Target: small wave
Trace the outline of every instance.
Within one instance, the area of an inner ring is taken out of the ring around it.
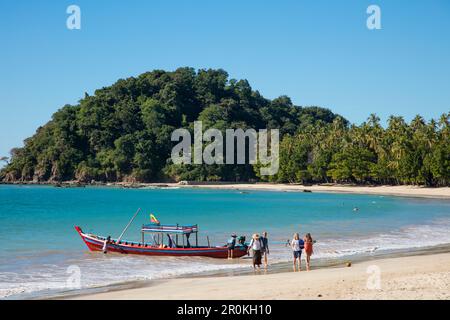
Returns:
[[[442,219],[427,225],[405,227],[401,229],[386,233],[355,237],[329,238],[319,239],[314,246],[314,258],[322,258],[327,259],[340,258],[357,255],[363,255],[400,250],[416,249],[441,245],[450,244],[450,220]],[[271,250],[271,261],[284,262],[291,260],[292,253],[290,247],[281,241],[275,242],[274,240]]]
[[[327,239],[323,241],[319,241],[315,247],[316,255],[317,258],[336,258],[354,255],[398,250],[415,249],[442,245],[450,243],[450,220],[443,220],[436,221],[432,224],[419,226],[411,226],[387,233],[363,237],[335,239]]]
[[[94,255],[90,258],[78,261],[77,264],[67,265],[68,264],[40,266],[26,273],[0,272],[0,299],[34,293],[62,292],[77,289],[84,289],[100,287],[134,281],[153,280],[181,276],[187,274],[202,273],[243,268],[247,268],[248,264],[236,262],[228,264],[215,262],[210,259],[198,258],[154,257],[140,257],[116,255]],[[80,269],[80,287],[72,288],[69,279],[71,275],[69,271],[69,266],[74,266]]]

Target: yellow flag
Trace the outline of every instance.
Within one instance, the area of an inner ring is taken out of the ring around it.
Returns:
[[[152,223],[158,224],[160,223],[158,219],[152,214],[150,214],[150,219]]]

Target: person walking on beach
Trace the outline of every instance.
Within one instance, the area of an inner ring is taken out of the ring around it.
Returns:
[[[269,251],[268,238],[268,234],[265,230],[262,234],[261,239],[260,237],[262,244],[261,252],[264,259],[264,264],[266,270],[268,266],[268,257]]]
[[[228,251],[228,259],[233,259],[233,256],[236,243],[236,237],[237,237],[235,233],[233,233],[228,241],[227,245]]]
[[[296,270],[296,266],[298,263],[298,271],[301,271],[301,256],[302,250],[304,246],[304,241],[300,239],[299,233],[295,233],[291,242],[291,247],[293,251],[293,267],[294,273]]]
[[[248,250],[248,251],[252,250],[253,258],[253,266],[254,270],[256,270],[256,266],[260,271],[261,259],[261,254],[262,242],[260,238],[259,234],[253,234],[252,239],[249,245]]]
[[[308,233],[305,235],[304,242],[304,246],[306,257],[306,261],[307,271],[310,271],[310,262],[311,256],[313,253],[313,241],[312,237],[310,233]]]

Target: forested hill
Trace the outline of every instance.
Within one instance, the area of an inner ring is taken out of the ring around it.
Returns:
[[[274,182],[337,182],[443,185],[450,184],[450,138],[449,113],[428,122],[418,116],[409,124],[400,117],[390,117],[387,129],[383,128],[374,114],[361,126],[351,125],[343,118],[324,108],[295,106],[286,95],[272,100],[262,97],[258,91],[254,91],[246,80],[230,80],[224,70],[196,70],[189,68],[181,68],[173,72],[157,70],[124,80],[117,81],[114,85],[96,91],[93,96],[87,95],[75,106],[67,105],[55,113],[47,124],[39,128],[34,136],[26,140],[23,148],[12,149],[8,165],[0,172],[0,180],[7,182],[36,181],[40,182],[77,180],[81,182],[101,181],[106,182],[124,181],[137,182],[192,180],[229,181],[267,180]],[[171,133],[178,128],[188,128],[192,133],[194,120],[203,120],[203,130],[213,127],[222,130],[229,128],[280,129],[280,171],[274,176],[260,177],[258,168],[251,165],[175,165],[170,162],[170,154],[175,142],[171,142]]]
[[[280,128],[282,134],[294,134],[299,128],[320,123],[330,123],[337,117],[330,110],[319,108],[303,108],[294,106],[289,98],[284,96],[270,101],[252,89],[246,80],[229,80],[226,72],[222,70],[195,70],[191,68],[181,68],[173,72],[157,70],[116,82],[111,86],[97,90],[93,96],[86,95],[76,106],[67,105],[55,113],[47,124],[39,128],[34,136],[26,140],[24,148],[12,149],[10,162],[2,172],[0,178],[7,182],[20,181],[58,181],[77,180],[85,182],[98,181],[152,181],[184,179],[208,180],[246,180],[256,177],[251,166],[192,167],[174,168],[169,162],[172,147],[171,134],[177,128],[192,128],[194,120],[202,120],[204,128],[213,127],[218,129],[233,128]]]

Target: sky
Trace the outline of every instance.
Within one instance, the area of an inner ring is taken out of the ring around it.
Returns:
[[[377,113],[384,122],[391,114],[403,116],[408,122],[418,113],[428,120],[450,110],[450,0],[386,0],[341,0],[282,0],[278,1],[206,0],[187,1],[165,0],[70,0],[35,0],[1,1],[0,9],[0,156],[8,155],[11,148],[21,146],[24,139],[33,135],[38,127],[45,124],[54,112],[66,104],[76,104],[86,92],[92,94],[96,89],[113,84],[116,80],[156,69],[174,70],[179,67],[210,68],[224,68],[232,78],[245,79],[264,96],[271,99],[287,94],[295,104],[303,106],[317,105],[328,108],[355,123],[361,123],[372,113]],[[373,3],[381,8],[381,30],[369,30],[366,25],[367,9]],[[81,10],[81,30],[69,30],[66,25],[68,5],[77,4]]]

